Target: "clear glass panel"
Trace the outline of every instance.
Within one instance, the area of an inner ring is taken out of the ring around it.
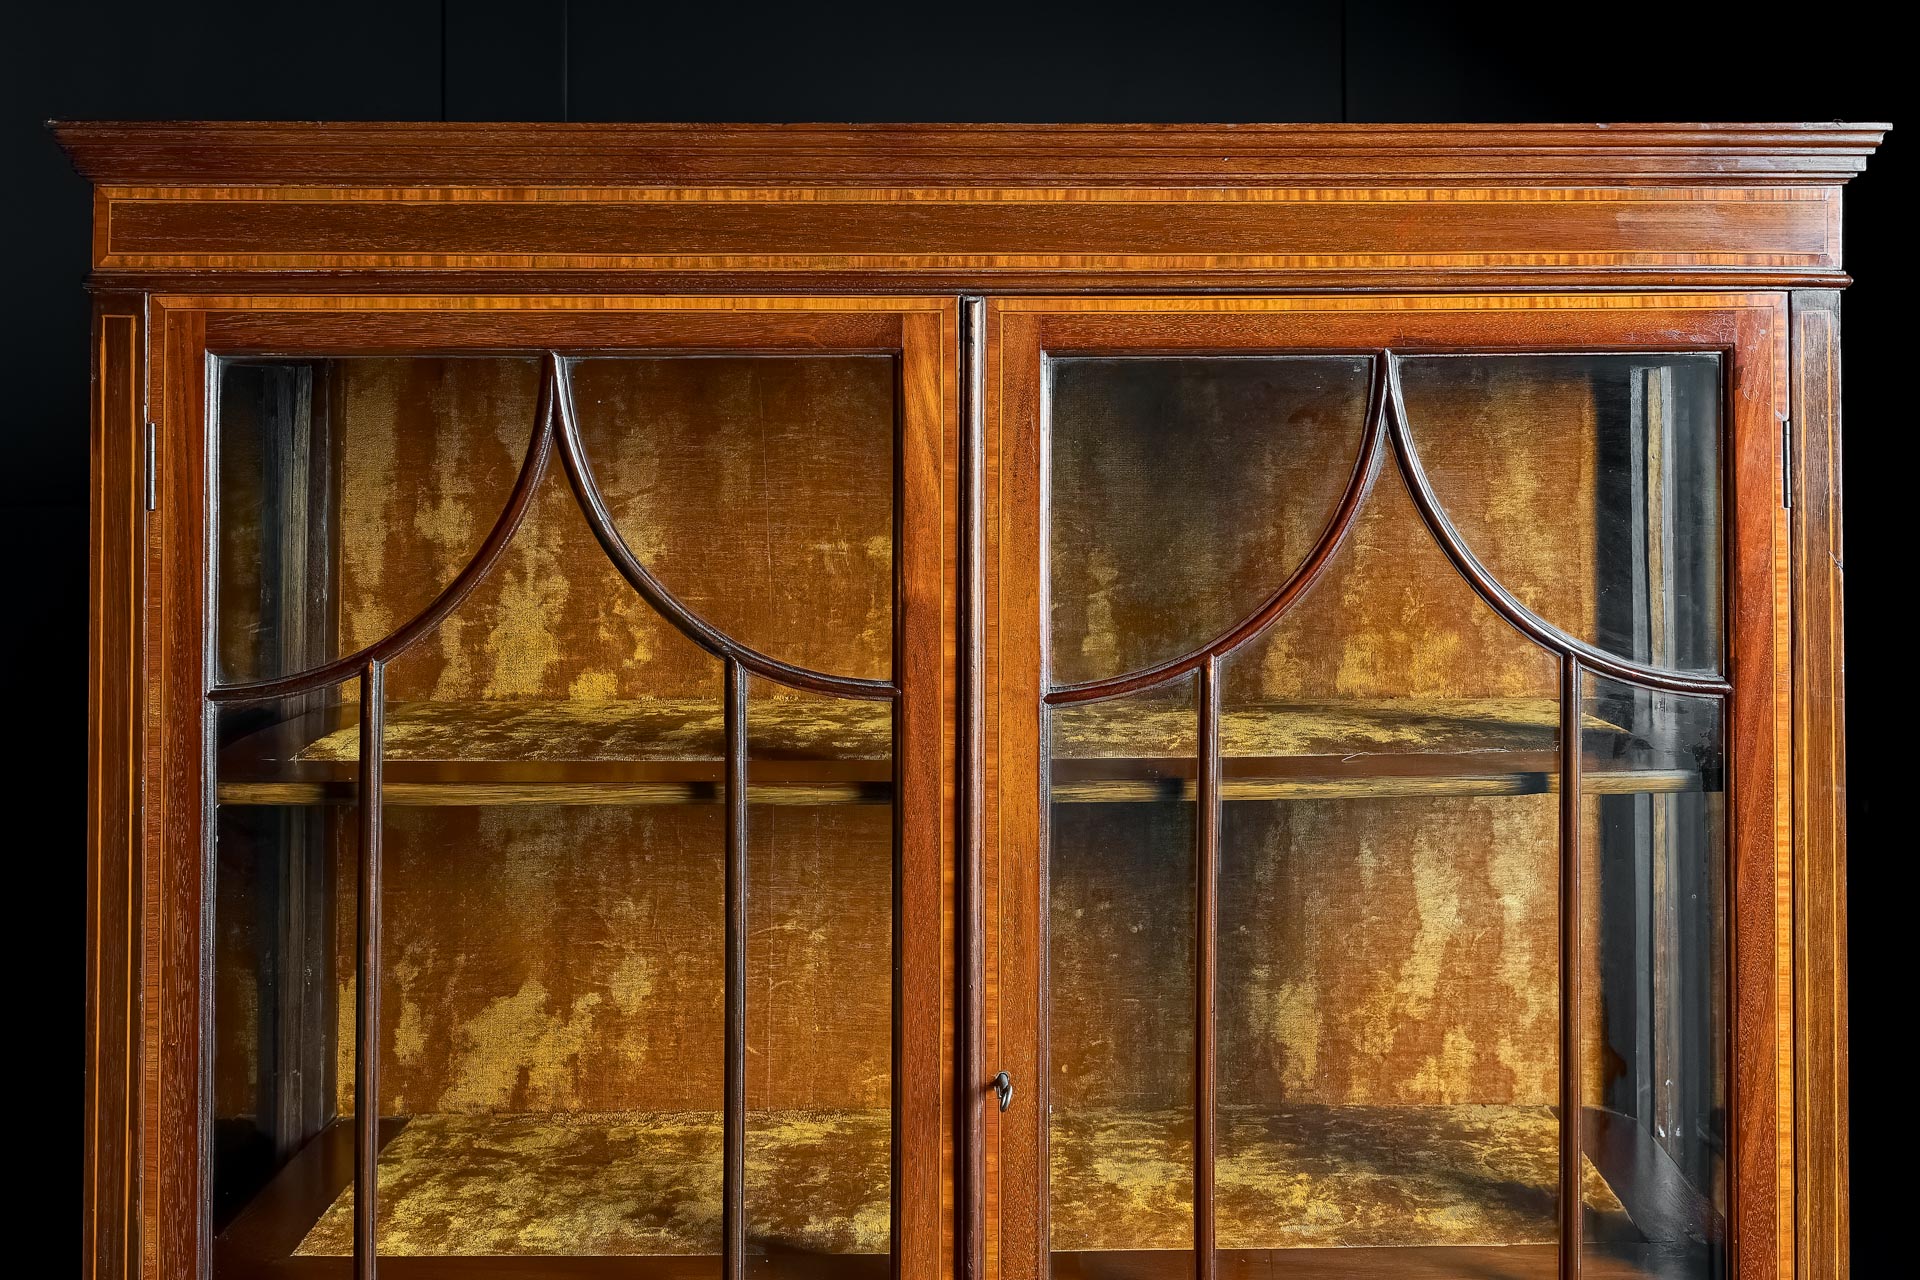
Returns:
[[[358,681],[279,703],[225,707],[216,715],[217,739],[210,1048],[212,1110],[212,1221],[215,1234],[214,1277],[254,1276],[290,1225],[262,1192],[276,1185],[351,1175],[356,1052],[353,987],[356,947],[357,788],[352,776],[326,776],[289,764],[293,725],[357,734]]]
[[[1442,557],[1397,473],[1384,474],[1324,577],[1272,628],[1223,661],[1216,1237],[1223,1274],[1277,1250],[1300,1277],[1343,1275],[1350,1249],[1382,1249],[1381,1274],[1546,1280],[1556,1274],[1559,1143],[1558,662],[1491,613]]]
[[[409,358],[222,360],[218,373],[216,423],[217,624],[219,672],[228,683],[267,678],[310,668],[380,639],[424,608],[475,554],[506,501],[533,429],[539,368],[531,358]]]
[[[1718,355],[1419,356],[1400,360],[1400,379],[1416,449],[1451,522],[1494,577],[1528,608],[1567,633],[1623,657],[1670,669],[1717,672],[1722,664],[1722,560],[1721,381]]]
[[[722,1222],[724,854],[722,667],[641,600],[605,557],[556,462],[532,497],[526,520],[484,581],[386,671],[377,1246],[391,1260],[503,1258],[535,1271],[611,1256],[685,1277],[717,1272]],[[754,689],[750,835],[749,1236],[758,1274],[784,1274],[812,1257],[885,1271],[890,1244],[893,840],[890,708]],[[892,642],[894,363],[886,357],[604,358],[573,365],[598,480],[628,542],[686,602],[723,630],[790,660],[852,675],[887,676]],[[224,365],[219,553],[223,671],[229,680],[300,668],[373,642],[416,613],[467,564],[507,500],[533,425],[539,369],[534,359],[353,360]],[[352,1250],[353,858],[312,873],[334,916],[302,979],[331,1013],[324,1057],[299,1084],[325,1081],[317,1119],[268,1123],[278,1059],[261,1058],[263,1007],[284,964],[258,926],[290,891],[257,849],[279,858],[316,822],[351,854],[355,707],[290,703],[223,725],[222,786],[216,1075],[224,1082],[217,1174],[221,1221],[249,1225],[221,1249],[237,1266],[340,1270]]]
[[[1647,1274],[1666,1280],[1719,1280],[1727,1275],[1727,902],[1723,708],[1720,700],[1656,693],[1591,675],[1585,679],[1582,812],[1584,925],[1583,1138],[1586,1153],[1618,1194],[1624,1213],[1588,1226],[1589,1274]]]
[[[886,679],[891,669],[896,397],[896,364],[891,356],[629,356],[576,361],[572,367],[575,405],[587,454],[620,532],[633,551],[686,606],[734,639],[787,662],[832,674]]]
[[[1060,686],[1137,670],[1191,651],[1248,616],[1286,580],[1319,538],[1350,476],[1364,430],[1371,361],[1364,357],[1070,357],[1047,361],[1048,533],[1051,680]]]
[[[887,1275],[891,1236],[893,879],[892,705],[802,694],[758,679],[749,681],[748,946],[745,1206],[749,1252],[753,1254],[831,1256],[835,1275]]]
[[[1096,1277],[1129,1275],[1127,1251],[1193,1248],[1194,1082],[1195,804],[1196,681],[1189,676],[1156,690],[1110,701],[1054,709],[1050,714],[1051,816],[1048,862],[1049,976],[1049,1131],[1051,1248],[1073,1275]]]
[[[717,1255],[720,1243],[723,1074],[723,737],[722,667],[641,605],[598,548],[556,467],[501,566],[426,640],[390,666],[387,677],[384,976],[380,1049],[383,1109],[404,1125],[380,1158],[379,1247],[383,1257]],[[337,1206],[302,1244],[302,1254],[344,1252]]]

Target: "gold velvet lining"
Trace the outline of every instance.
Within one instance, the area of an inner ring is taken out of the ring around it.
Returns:
[[[427,1115],[414,1117],[380,1154],[379,1250],[385,1255],[685,1255],[719,1251],[722,1123],[713,1112],[599,1114]],[[1220,1113],[1217,1184],[1219,1246],[1234,1249],[1547,1243],[1554,1239],[1558,1124],[1550,1108],[1521,1106],[1383,1107],[1298,1106],[1278,1111],[1225,1106]],[[753,1112],[747,1132],[747,1234],[756,1248],[815,1253],[884,1254],[889,1240],[889,1116],[884,1110]],[[1053,1249],[1172,1249],[1191,1246],[1191,1120],[1188,1111],[1091,1108],[1055,1113],[1051,1139]],[[307,1257],[351,1254],[352,1194],[349,1189],[323,1214],[296,1251]],[[1621,1204],[1589,1164],[1583,1196],[1590,1212],[1625,1220]]]
[[[611,1114],[423,1115],[414,1117],[382,1151],[379,1163],[378,1251],[383,1255],[670,1255],[718,1253],[721,1239],[722,1119],[714,1112],[638,1113]],[[779,1251],[882,1254],[889,1248],[890,1115],[885,1110],[751,1112],[747,1129],[747,1229],[750,1246]],[[302,1256],[349,1256],[352,1252],[352,1192],[349,1187],[324,1213],[295,1251]]]
[[[723,723],[718,700],[650,698],[627,700],[454,700],[395,704],[386,715],[385,757],[391,761],[716,760],[724,756]],[[1221,725],[1222,753],[1230,758],[1340,756],[1367,754],[1488,754],[1553,751],[1560,713],[1553,700],[1518,697],[1265,702],[1227,706]],[[756,758],[887,759],[890,747],[890,710],[886,704],[812,699],[759,699],[750,710],[749,735]],[[1163,758],[1192,755],[1194,710],[1116,702],[1077,708],[1056,731],[1055,756],[1068,759]],[[320,736],[297,751],[302,762],[348,763],[358,758],[358,727],[348,724]],[[1588,714],[1586,727],[1605,731],[1616,727]]]
[[[1217,1245],[1233,1249],[1546,1243],[1555,1240],[1558,1120],[1548,1107],[1507,1105],[1413,1106],[1301,1106],[1278,1109],[1226,1106],[1219,1112],[1216,1173]],[[1187,1109],[1087,1108],[1054,1112],[1050,1140],[1052,1245],[1055,1250],[1188,1249],[1192,1244],[1192,1113]],[[1624,1218],[1624,1208],[1589,1162],[1585,1170],[1584,1199],[1591,1210]]]

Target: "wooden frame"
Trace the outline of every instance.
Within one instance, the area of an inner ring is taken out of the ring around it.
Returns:
[[[1748,496],[1788,468],[1792,510],[1742,497],[1737,630],[1771,665],[1738,675],[1737,749],[1774,787],[1764,803],[1751,785],[1741,812],[1740,1095],[1756,1099],[1738,1136],[1742,1177],[1739,1275],[1838,1280],[1848,1274],[1838,342],[1841,190],[1885,132],[1883,125],[1351,126],[731,126],[82,124],[57,130],[96,192],[88,858],[88,1085],[85,1265],[89,1276],[195,1277],[205,1251],[198,1205],[199,860],[204,825],[205,351],[623,346],[636,318],[677,314],[684,341],[726,344],[730,327],[812,317],[808,341],[857,346],[892,324],[937,358],[938,374],[908,389],[940,445],[916,464],[921,492],[939,494],[940,577],[907,584],[940,618],[941,644],[910,655],[941,710],[909,731],[940,749],[922,758],[921,794],[939,795],[940,873],[913,890],[917,972],[896,1020],[939,1027],[936,1050],[909,1082],[915,1116],[937,1115],[938,1167],[912,1166],[915,1250],[902,1275],[1022,1276],[1017,1205],[1037,1188],[1008,1180],[990,1089],[1012,1006],[994,911],[1022,857],[1006,833],[1032,827],[1008,764],[1020,748],[1022,617],[1037,616],[1004,513],[1025,509],[1006,361],[1043,340],[1118,342],[1137,319],[1184,347],[1291,340],[1364,346],[1693,344],[1745,354],[1738,469]],[[1784,457],[1770,414],[1794,423]]]
[[[1793,1127],[1789,1010],[1791,925],[1780,913],[1793,885],[1784,776],[1792,745],[1781,731],[1792,704],[1783,631],[1792,605],[1780,572],[1786,561],[1781,420],[1786,407],[1787,312],[1780,294],[1675,296],[1298,299],[1005,299],[988,303],[987,427],[989,491],[985,541],[989,598],[1001,602],[984,676],[990,690],[984,858],[988,900],[1000,902],[999,931],[988,934],[986,986],[1001,998],[986,1020],[988,1062],[1030,1082],[1031,1107],[990,1124],[988,1161],[1000,1190],[986,1226],[1006,1276],[1045,1275],[1047,1228],[1046,856],[1044,706],[1124,690],[1190,670],[1201,672],[1200,803],[1208,808],[1218,783],[1216,667],[1220,656],[1304,590],[1339,540],[1385,445],[1367,438],[1351,485],[1320,543],[1259,611],[1205,648],[1136,676],[1083,686],[1045,686],[1042,361],[1048,354],[1385,352],[1716,351],[1726,360],[1727,402],[1729,664],[1727,681],[1677,679],[1673,686],[1725,689],[1729,698],[1733,882],[1733,1254],[1740,1277],[1790,1275]],[[1207,1280],[1217,1274],[1210,1240],[1212,987],[1209,938],[1218,891],[1207,871],[1218,855],[1201,815],[1196,1134],[1196,1274]],[[1577,898],[1579,759],[1563,721],[1563,923]],[[1577,706],[1578,672],[1610,661],[1563,638],[1563,707]],[[1576,1105],[1579,1046],[1572,1012],[1563,1013],[1561,1106]],[[1562,1008],[1578,1008],[1579,937],[1563,925]],[[1563,1143],[1562,1203],[1576,1203],[1579,1147]],[[1562,1235],[1561,1258],[1577,1253],[1577,1234]],[[1379,1274],[1400,1274],[1407,1260],[1388,1258]],[[1497,588],[1481,584],[1481,595],[1498,611]],[[1524,612],[1508,618],[1530,634],[1536,629]],[[1562,1214],[1563,1231],[1576,1231],[1578,1215]],[[1469,579],[1478,567],[1455,559]]]
[[[145,926],[178,959],[149,968],[144,1003],[159,1016],[144,1038],[141,1059],[156,1066],[163,1083],[151,1096],[146,1209],[154,1232],[148,1275],[195,1276],[207,1249],[199,1107],[201,987],[166,977],[196,972],[198,949],[211,706],[361,676],[362,727],[379,724],[380,702],[365,703],[390,650],[338,659],[297,679],[218,687],[213,681],[204,608],[207,489],[204,399],[207,355],[293,349],[328,353],[526,347],[572,350],[880,350],[898,352],[902,371],[895,687],[897,788],[895,1095],[898,1100],[894,1180],[898,1257],[906,1270],[931,1275],[951,1252],[951,985],[954,775],[946,738],[955,698],[951,637],[957,621],[958,311],[941,299],[636,299],[613,305],[613,315],[582,313],[550,298],[488,298],[502,313],[478,330],[465,323],[468,299],[446,306],[403,297],[375,310],[266,298],[159,297],[152,300],[162,353],[153,366],[166,387],[159,423],[159,500],[153,519],[170,608],[156,628],[170,678],[156,708],[158,768],[171,783],[158,803],[149,792],[150,860],[163,877]],[[807,675],[745,651],[729,659],[731,706],[741,701],[748,669],[805,681]],[[378,882],[378,805],[362,805],[363,884]],[[395,636],[421,635],[465,588],[458,581],[437,604]],[[378,927],[362,939],[362,974],[378,974]],[[379,1143],[362,1123],[357,1159],[365,1179]],[[379,794],[367,777],[380,753],[361,751],[362,793]],[[739,1188],[742,1168],[736,1128],[728,1186]],[[744,822],[744,792],[736,791],[729,830]],[[744,941],[735,921],[728,952],[742,962]],[[514,522],[511,508],[491,547],[505,544]],[[483,548],[468,579],[478,579],[490,554]],[[742,1025],[730,1002],[730,1037]],[[376,1096],[363,1071],[360,1096]],[[381,322],[403,320],[398,338]],[[363,1029],[378,1015],[361,1010]]]

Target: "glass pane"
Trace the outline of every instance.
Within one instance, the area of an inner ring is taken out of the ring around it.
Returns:
[[[1401,359],[1400,378],[1415,445],[1448,518],[1492,575],[1533,612],[1567,633],[1618,655],[1664,668],[1717,672],[1722,664],[1720,370],[1718,355],[1457,356]]]
[[[1193,1246],[1195,840],[1193,790],[1197,713],[1195,680],[1188,676],[1162,688],[1107,702],[1059,708],[1050,713],[1051,807],[1048,877],[1050,949],[1049,1114],[1051,1248],[1082,1277],[1129,1275],[1126,1251],[1188,1249]]]
[[[722,667],[640,599],[601,551],[556,461],[492,572],[386,671],[377,1247],[405,1269],[491,1256],[530,1273],[607,1257],[684,1277],[717,1273],[722,1228],[724,863]],[[820,1254],[886,1268],[891,1233],[892,851],[890,709],[755,688],[750,843],[748,1230],[757,1273],[785,1274]],[[787,659],[858,676],[887,676],[892,644],[894,363],[888,357],[606,358],[573,364],[600,486],[631,547],[712,624]],[[539,371],[535,360],[354,360],[228,366],[221,417],[223,450],[223,491],[237,494],[220,537],[222,642],[228,679],[302,667],[370,644],[412,616],[461,571],[504,506],[533,425]],[[322,877],[337,918],[316,977],[328,1008],[325,1113],[297,1134],[299,1167],[271,1147],[257,1050],[218,1049],[233,1124],[218,1162],[222,1213],[250,1226],[244,1265],[344,1273],[351,1250],[352,858]],[[281,828],[223,816],[234,785],[252,806],[330,804],[327,831],[353,832],[346,805],[359,757],[352,710],[287,704],[234,724],[250,774],[223,769],[222,869]],[[241,861],[220,893],[227,972],[215,1016],[223,1047],[254,1039],[274,957],[238,921],[283,891]],[[280,571],[259,548],[302,519],[301,574]],[[304,490],[262,453],[307,438]],[[296,595],[302,645],[287,646],[275,610]]]
[[[290,724],[357,734],[358,682],[342,686],[278,703],[227,707],[218,712],[213,897],[211,1059],[213,1276],[243,1278],[284,1253],[283,1236],[300,1225],[286,1220],[263,1191],[317,1179],[341,1188],[351,1176],[356,1053],[353,986],[356,946],[357,791],[352,775],[327,777],[288,765]]]
[[[1216,1237],[1223,1274],[1279,1250],[1290,1276],[1339,1276],[1350,1249],[1382,1250],[1379,1274],[1547,1280],[1556,1274],[1559,1146],[1558,662],[1495,616],[1448,565],[1396,473],[1384,474],[1322,578],[1275,626],[1223,661]]]
[[[1618,1193],[1625,1215],[1590,1227],[1586,1248],[1592,1273],[1610,1266],[1669,1280],[1718,1280],[1727,1274],[1726,818],[1721,700],[1651,692],[1591,675],[1582,690],[1588,729],[1584,742],[1582,808],[1586,977],[1583,1138],[1587,1154]]]
[[[831,1256],[836,1275],[887,1274],[891,1229],[893,879],[892,712],[890,704],[817,697],[753,679],[749,683],[749,734],[746,1217],[749,1252],[753,1254]]]
[[[1371,362],[1366,357],[1054,358],[1047,362],[1050,646],[1051,679],[1057,686],[1122,674],[1188,653],[1248,616],[1287,579],[1319,538],[1350,476],[1364,430]]]
[[[531,358],[413,358],[221,361],[216,412],[218,661],[221,679],[235,683],[305,670],[380,639],[423,609],[475,554],[505,503],[533,429],[539,370]]]
[[[886,679],[891,669],[893,579],[892,560],[896,365],[889,356],[797,356],[627,357],[575,361],[572,367],[575,407],[591,466],[623,538],[642,561],[687,607],[736,640],[788,662],[832,674]]]
[[[716,1255],[720,1246],[723,1067],[723,741],[721,663],[669,629],[640,602],[597,548],[558,468],[550,473],[507,559],[429,638],[390,666],[387,677],[384,976],[380,1049],[383,1109],[403,1126],[380,1158],[379,1248],[384,1257]],[[345,1252],[337,1205],[300,1247],[308,1255]]]

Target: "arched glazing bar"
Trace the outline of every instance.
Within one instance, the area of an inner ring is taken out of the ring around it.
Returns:
[[[431,603],[393,632],[360,650],[297,673],[270,679],[213,686],[208,697],[219,703],[269,699],[310,692],[351,677],[369,662],[391,662],[429,632],[470,594],[494,567],[524,520],[556,446],[573,491],[592,532],[621,575],[650,606],[692,642],[724,662],[735,661],[749,673],[792,688],[824,695],[876,701],[898,697],[894,681],[832,675],[781,661],[733,639],[686,607],[635,555],[618,532],[587,458],[573,407],[568,362],[560,353],[548,352],[543,363],[534,427],[525,458],[502,510],[477,553]]]
[[[1725,677],[1682,673],[1616,656],[1563,632],[1523,605],[1483,566],[1446,515],[1415,450],[1393,350],[1376,354],[1367,422],[1352,475],[1326,527],[1300,567],[1249,616],[1207,644],[1159,664],[1113,677],[1050,689],[1042,697],[1048,707],[1096,701],[1163,686],[1190,673],[1198,674],[1195,850],[1196,854],[1194,1242],[1196,1280],[1217,1280],[1216,1226],[1218,945],[1221,829],[1220,680],[1222,660],[1269,629],[1305,594],[1347,538],[1391,450],[1427,531],[1482,602],[1559,663],[1559,846],[1558,879],[1559,1027],[1558,1274],[1561,1280],[1579,1280],[1582,1265],[1583,1143],[1581,1128],[1583,940],[1581,933],[1582,680],[1589,674],[1603,675],[1644,690],[1724,699],[1732,687]]]
[[[838,676],[786,663],[736,641],[689,609],[635,556],[617,530],[587,458],[573,406],[568,359],[550,350],[543,360],[534,422],[526,453],[503,507],[475,555],[425,608],[386,636],[353,653],[287,676],[210,687],[207,700],[218,706],[272,701],[360,679],[357,784],[359,803],[355,890],[356,909],[355,1106],[353,1173],[353,1274],[356,1280],[375,1280],[378,1268],[377,1224],[380,1093],[378,1038],[382,973],[381,930],[385,671],[388,664],[430,634],[496,567],[524,521],[557,446],[574,497],[600,546],[635,592],[676,629],[722,663],[724,760],[723,1156],[721,1274],[726,1280],[743,1280],[747,1271],[745,1184],[748,887],[748,676],[755,675],[785,686],[822,695],[869,701],[897,700],[900,687],[893,681]]]
[[[1423,520],[1446,556],[1486,604],[1535,643],[1563,657],[1577,658],[1586,670],[1662,692],[1702,695],[1724,694],[1732,688],[1724,677],[1686,674],[1616,656],[1556,628],[1517,600],[1479,561],[1448,518],[1418,457],[1401,391],[1397,359],[1388,354],[1388,417],[1395,454]]]
[[[1350,478],[1325,528],[1299,567],[1247,617],[1199,648],[1146,668],[1111,677],[1053,688],[1044,695],[1047,705],[1068,705],[1122,696],[1163,685],[1202,668],[1209,661],[1224,656],[1260,634],[1311,587],[1346,537],[1381,470],[1388,435],[1384,419],[1387,393],[1386,359],[1375,357],[1364,432]]]
[[[1477,558],[1446,515],[1415,449],[1399,383],[1398,357],[1390,350],[1378,354],[1365,432],[1351,478],[1329,522],[1299,568],[1243,620],[1202,646],[1152,666],[1098,680],[1054,687],[1043,696],[1047,705],[1068,705],[1117,697],[1163,685],[1228,655],[1261,634],[1305,594],[1343,543],[1381,470],[1385,453],[1391,450],[1425,524],[1449,560],[1490,608],[1539,646],[1561,656],[1577,655],[1587,670],[1662,692],[1704,695],[1725,694],[1732,687],[1724,677],[1682,673],[1620,657],[1574,637],[1539,617],[1507,591]]]
[[[819,694],[865,700],[886,700],[897,696],[897,687],[892,681],[830,675],[783,662],[728,637],[682,604],[630,549],[618,531],[593,474],[581,437],[570,386],[563,369],[556,379],[559,390],[559,451],[569,482],[593,532],[608,557],[635,591],[685,636],[711,654],[750,673],[796,689]]]
[[[556,357],[549,357],[543,364],[533,429],[523,462],[501,512],[475,555],[424,609],[390,633],[358,651],[296,673],[270,679],[214,686],[207,695],[216,704],[273,699],[316,691],[362,673],[370,665],[391,662],[432,630],[480,584],[502,557],[530,509],[553,452],[557,418],[558,390],[562,374]]]

